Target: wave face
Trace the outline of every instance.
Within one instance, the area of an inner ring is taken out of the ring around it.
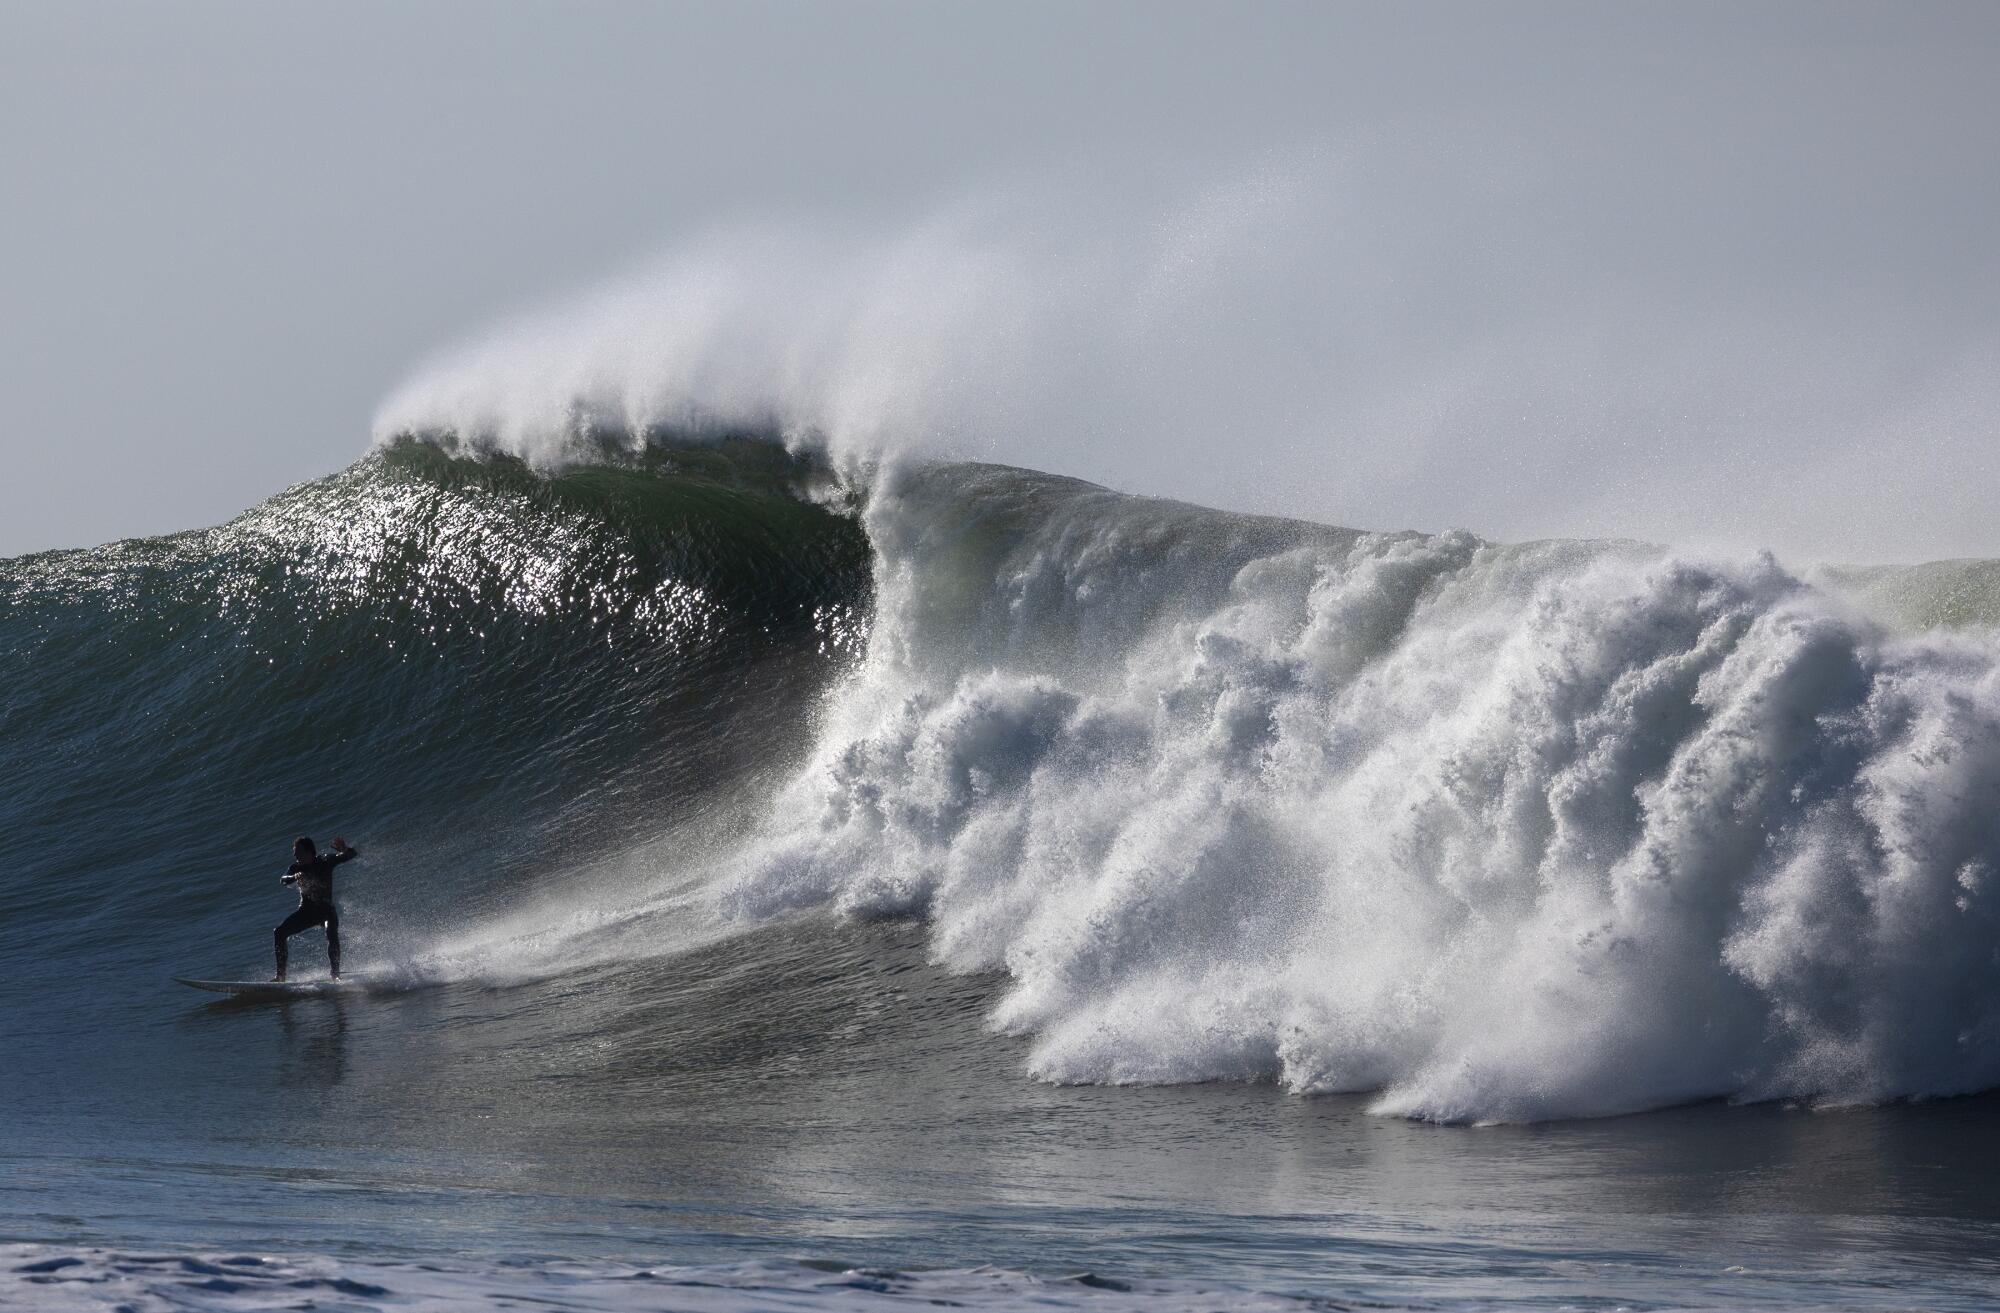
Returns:
[[[144,988],[224,946],[254,951],[246,971],[268,963],[264,925],[291,835],[346,830],[407,876],[382,887],[366,938],[407,959],[447,930],[524,905],[582,901],[561,886],[583,857],[699,815],[743,779],[791,760],[814,701],[857,649],[870,598],[868,550],[854,519],[813,501],[821,472],[767,442],[721,440],[545,477],[503,458],[474,462],[411,443],[380,451],[336,477],[296,488],[217,529],[0,562],[0,829],[5,948]]]
[[[1086,484],[993,467],[934,466],[884,480],[868,505],[879,599],[867,658],[828,717],[816,758],[775,811],[799,819],[747,849],[716,896],[741,918],[824,904],[856,916],[927,912],[938,957],[959,970],[1004,970],[1013,979],[992,1024],[1034,1037],[1031,1071],[1054,1082],[1166,1082],[1271,1078],[1296,1091],[1379,1091],[1378,1111],[1454,1122],[1612,1114],[1707,1098],[1856,1101],[1977,1091],[2000,1083],[2000,637],[1989,627],[1895,633],[1866,618],[1864,603],[1807,584],[1768,558],[1707,562],[1630,544],[1559,542],[1502,548],[1461,535],[1364,534],[1120,496]],[[1866,579],[1879,612],[1900,586],[1879,571]],[[1912,597],[1933,583],[1917,568],[1900,585]]]
[[[1293,1091],[1376,1091],[1378,1111],[1455,1122],[1611,1114],[1712,1097],[1862,1101],[1979,1091],[2000,1084],[2000,635],[1991,562],[1799,578],[1767,558],[1710,561],[1627,543],[1488,544],[1463,535],[1371,534],[1125,496],[1074,480],[984,464],[887,464],[844,493],[821,461],[754,435],[612,444],[592,464],[550,473],[403,441],[212,531],[0,563],[0,809],[7,960],[149,978],[184,968],[189,937],[241,942],[247,895],[213,873],[257,867],[336,817],[406,877],[369,900],[356,941],[477,975],[504,936],[557,946],[539,962],[575,961],[577,937],[619,915],[641,926],[598,955],[666,951],[644,910],[672,887],[676,922],[721,933],[811,911],[927,918],[933,954],[954,970],[1006,973],[991,1025],[1031,1037],[1029,1070],[1055,1082],[1277,1081]]]

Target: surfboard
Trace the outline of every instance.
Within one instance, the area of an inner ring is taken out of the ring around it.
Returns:
[[[297,980],[282,982],[268,981],[236,981],[204,980],[176,977],[175,982],[198,989],[248,999],[279,1000],[360,993],[367,988],[367,979],[348,976],[338,980],[326,979]]]

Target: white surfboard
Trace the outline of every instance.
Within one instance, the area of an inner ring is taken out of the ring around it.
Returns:
[[[176,977],[174,981],[197,989],[249,999],[278,1000],[362,993],[370,983],[367,979],[349,976],[337,980],[329,979],[294,980],[282,982],[270,981],[236,981],[202,980]]]

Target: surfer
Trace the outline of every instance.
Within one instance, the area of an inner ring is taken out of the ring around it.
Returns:
[[[336,980],[340,975],[340,951],[338,933],[338,915],[333,900],[333,879],[334,867],[359,855],[357,850],[348,847],[344,838],[335,837],[330,854],[319,856],[312,838],[302,836],[294,841],[294,861],[280,882],[296,885],[300,896],[299,907],[274,929],[274,942],[276,965],[275,983],[286,981],[288,938],[313,926],[325,926],[330,974]]]

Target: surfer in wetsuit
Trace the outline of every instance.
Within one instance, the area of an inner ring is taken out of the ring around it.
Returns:
[[[312,927],[324,924],[332,979],[340,976],[340,954],[337,911],[333,902],[333,875],[335,866],[358,856],[358,851],[347,846],[344,838],[335,837],[330,854],[318,856],[313,839],[301,836],[294,843],[294,861],[280,882],[296,885],[300,896],[299,907],[274,929],[276,982],[286,981],[288,937]]]

